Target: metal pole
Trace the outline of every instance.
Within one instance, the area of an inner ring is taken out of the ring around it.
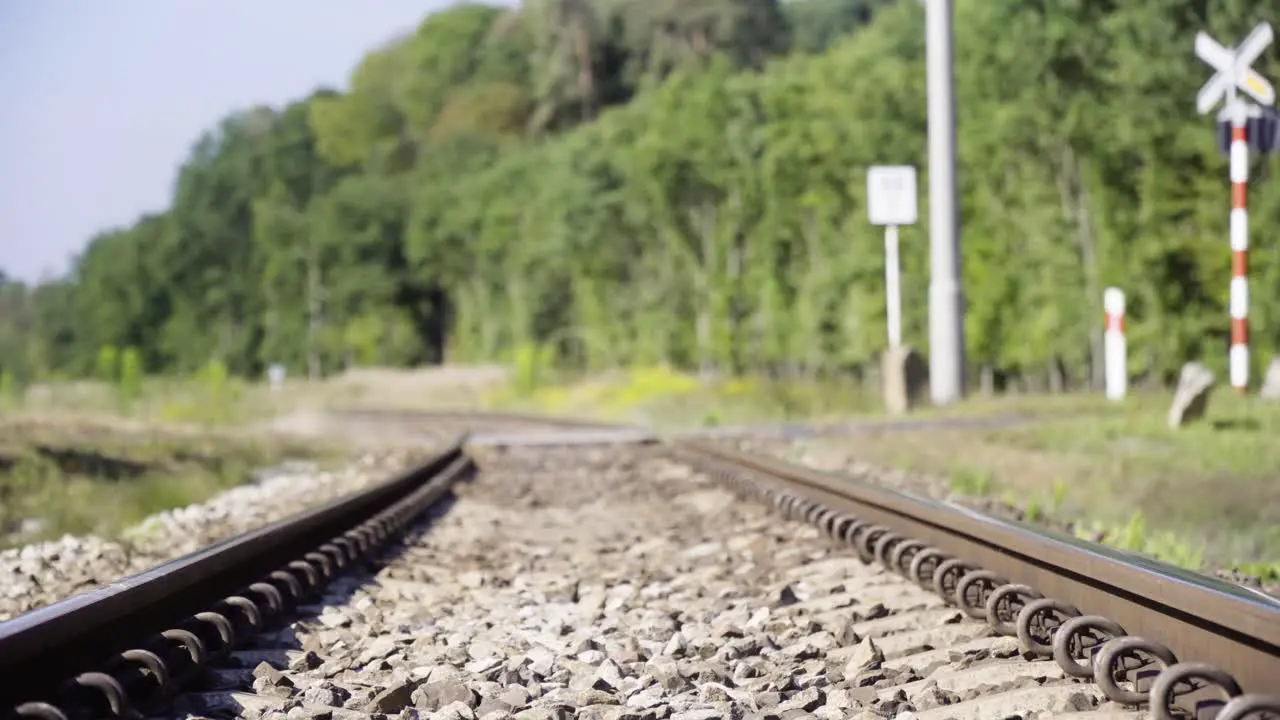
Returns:
[[[930,392],[934,404],[949,404],[962,398],[964,389],[964,340],[963,327],[964,303],[960,278],[959,225],[956,185],[954,74],[952,47],[952,0],[926,0],[927,87],[928,91],[928,127],[931,273],[929,290]]]
[[[885,229],[885,263],[887,308],[886,306],[888,342],[891,349],[901,346],[901,323],[899,251],[899,234],[897,225],[887,225]]]

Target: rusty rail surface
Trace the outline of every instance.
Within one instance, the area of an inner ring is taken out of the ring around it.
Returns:
[[[721,479],[744,494],[765,501],[790,516],[813,522],[832,538],[852,545],[865,562],[876,561],[937,593],[971,617],[986,621],[995,633],[1017,637],[1028,656],[1054,659],[1068,676],[1095,681],[1109,699],[1127,705],[1149,705],[1153,719],[1170,720],[1178,708],[1209,709],[1204,703],[1223,702],[1217,720],[1237,720],[1263,713],[1280,713],[1280,680],[1280,601],[1260,592],[1179,569],[1144,557],[974,512],[966,508],[877,487],[847,478],[695,440],[673,442],[677,457]]]
[[[213,663],[227,656],[239,639],[256,632],[285,609],[317,591],[339,573],[366,558],[440,499],[475,467],[462,449],[465,437],[420,466],[384,482],[293,517],[238,536],[87,593],[71,597],[0,624],[0,715],[57,720],[96,717],[138,717],[136,711],[155,707]]]

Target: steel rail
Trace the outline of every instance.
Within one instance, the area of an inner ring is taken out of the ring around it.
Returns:
[[[326,585],[338,572],[359,562],[428,509],[475,468],[463,449],[465,435],[447,449],[416,467],[389,480],[289,518],[215,544],[143,572],[0,623],[0,716],[38,717],[53,720],[98,716],[136,717],[136,707],[154,707],[209,664],[225,656],[244,637],[262,629],[266,621]]]
[[[1025,413],[1007,413],[982,417],[942,417],[903,419],[856,419],[821,423],[767,422],[733,426],[674,428],[662,432],[638,425],[570,416],[546,415],[501,411],[472,411],[445,409],[427,410],[348,407],[329,410],[338,417],[409,421],[467,420],[479,425],[507,422],[548,426],[547,441],[533,444],[549,444],[555,430],[612,433],[617,436],[597,435],[594,442],[656,442],[661,436],[670,440],[707,439],[767,438],[793,439],[868,434],[911,432],[934,429],[1006,428],[1043,420],[1041,416]],[[503,431],[487,430],[474,434],[473,441],[484,435],[482,445],[517,445],[516,434],[534,434],[527,430]],[[582,442],[593,442],[588,435],[584,435]],[[1077,412],[1070,415],[1085,416],[1088,412]]]
[[[563,416],[542,416],[519,413],[481,411],[477,412],[445,410],[356,409],[336,411],[339,416],[380,420],[388,419],[421,423],[446,420],[463,420],[478,426],[491,426],[505,422],[520,423],[543,427],[508,430],[496,429],[470,430],[464,450],[479,447],[533,447],[611,444],[651,444],[659,442],[660,438],[654,431],[631,425]]]
[[[476,425],[491,425],[497,422],[523,423],[568,429],[635,429],[633,426],[568,416],[548,415],[502,411],[470,411],[462,409],[392,409],[382,408],[338,407],[328,411],[337,416],[369,419],[426,421],[437,420],[464,420]]]
[[[695,440],[673,441],[675,456],[792,516],[813,522],[834,539],[854,545],[864,562],[877,561],[934,591],[972,617],[986,621],[997,634],[1017,635],[1023,650],[1031,656],[1055,659],[1069,677],[1092,678],[1110,700],[1130,705],[1150,705],[1153,719],[1173,718],[1173,703],[1189,689],[1212,693],[1227,702],[1218,720],[1237,720],[1261,711],[1280,712],[1280,691],[1280,602],[1262,593],[1166,565],[1144,557],[1010,521],[993,518],[962,507],[878,487],[849,478]],[[1148,690],[1137,690],[1134,660],[1145,670],[1159,670]]]

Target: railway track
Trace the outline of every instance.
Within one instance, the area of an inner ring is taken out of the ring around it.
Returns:
[[[1280,717],[1280,603],[1259,593],[955,507],[729,449],[706,438],[661,438],[641,430],[517,416],[456,416],[463,436],[410,473],[0,625],[0,712],[40,718],[233,716],[333,720],[426,713],[442,718],[670,718],[692,720],[731,717],[1093,718]]]

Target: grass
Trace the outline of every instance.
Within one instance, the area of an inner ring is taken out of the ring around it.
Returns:
[[[504,368],[482,366],[422,372],[367,370],[349,372],[317,383],[289,379],[279,390],[207,373],[193,378],[146,378],[123,401],[118,387],[95,381],[60,382],[0,392],[0,547],[29,543],[66,534],[92,533],[109,537],[155,512],[199,502],[247,480],[252,469],[274,464],[286,458],[336,459],[350,449],[343,438],[326,438],[323,450],[315,441],[287,440],[269,424],[273,418],[308,417],[329,408],[370,406],[385,408],[476,407],[483,389],[504,381]]]
[[[486,391],[505,383],[510,373],[498,366],[478,366],[465,368],[413,370],[357,369],[313,383],[303,378],[291,378],[275,391],[260,383],[235,378],[179,377],[153,377],[142,380],[136,396],[123,403],[117,388],[103,382],[87,380],[43,384],[26,388],[19,399],[0,395],[0,414],[23,416],[73,418],[82,417],[131,421],[148,426],[184,427],[201,430],[233,428],[295,412],[364,406],[383,408],[477,407]]]
[[[1165,427],[1168,394],[1136,394],[1116,405],[1098,396],[1007,396],[915,411],[913,418],[980,418],[1015,414],[1035,417],[1035,422],[1012,426],[925,428],[908,432],[862,433],[815,442],[874,463],[941,476],[955,494],[1006,500],[1032,521],[1075,524],[1076,533],[1190,568],[1236,566],[1250,575],[1280,579],[1280,441],[1280,406],[1219,391],[1213,395],[1204,421],[1174,432]],[[252,421],[304,410],[362,406],[412,409],[479,407],[589,417],[673,429],[787,420],[816,422],[879,416],[879,393],[857,383],[810,380],[703,379],[665,367],[622,369],[585,378],[558,376],[535,350],[514,355],[511,368],[436,368],[417,371],[361,370],[318,383],[292,380],[279,392],[233,380],[214,385],[206,381],[146,380],[138,401],[123,411],[108,388],[86,382],[28,392],[24,406],[44,412],[54,410],[212,427],[243,427]],[[125,494],[73,500],[72,505],[126,505],[110,512],[125,519],[154,506],[181,504],[222,487],[218,473],[193,475],[187,490],[144,478]],[[37,480],[50,503],[85,492],[72,481],[59,484]],[[67,517],[61,527],[86,527],[91,518]]]
[[[526,391],[509,385],[487,394],[482,405],[491,408],[578,416],[671,429],[678,429],[783,420],[825,420],[874,413],[876,399],[856,383],[809,380],[777,382],[748,378],[702,380],[663,366],[613,371],[585,379],[563,378]]]
[[[248,440],[215,436],[174,435],[157,432],[137,433],[91,423],[8,421],[0,429],[0,546],[28,543],[67,534],[96,534],[108,537],[156,512],[199,502],[223,490],[246,481],[251,470],[289,458],[325,458],[324,454],[307,445],[279,440]]]
[[[1080,533],[1128,549],[1144,552],[1185,567],[1244,565],[1268,567],[1280,560],[1280,450],[1280,406],[1222,393],[1213,398],[1204,422],[1173,431],[1163,423],[1170,396],[1136,396],[1119,405],[1105,405],[1093,398],[1059,397],[1016,401],[1042,417],[1038,422],[1013,427],[927,429],[909,433],[875,433],[840,441],[849,450],[876,463],[949,477],[953,491],[975,497],[1007,492],[1030,515],[1076,520]]]

